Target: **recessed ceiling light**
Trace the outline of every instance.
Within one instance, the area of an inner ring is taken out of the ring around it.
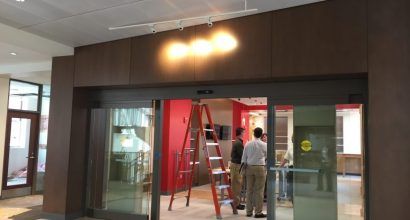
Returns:
[[[10,52],[10,55],[16,56],[17,54],[18,53],[12,52]]]
[[[18,2],[24,2],[26,0],[15,0]]]

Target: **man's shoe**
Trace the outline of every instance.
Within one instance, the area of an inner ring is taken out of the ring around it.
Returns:
[[[254,215],[251,213],[247,213],[246,216],[248,217],[252,217]]]
[[[244,210],[245,209],[245,205],[241,204],[237,206],[236,209],[239,210]]]
[[[258,213],[257,215],[256,213],[254,217],[257,218],[265,218],[268,216],[266,214],[262,213]]]

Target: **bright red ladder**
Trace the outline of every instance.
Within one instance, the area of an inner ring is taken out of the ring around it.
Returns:
[[[196,167],[199,163],[197,160],[200,145],[202,142],[205,157],[210,179],[214,205],[217,219],[222,219],[221,210],[221,206],[230,204],[234,214],[237,214],[237,210],[233,202],[233,195],[229,181],[228,175],[224,163],[214,124],[207,104],[194,103],[191,108],[190,114],[181,152],[181,158],[177,167],[175,182],[172,192],[168,210],[171,211],[174,200],[179,198],[175,196],[178,187],[184,180],[188,179],[187,187],[186,204],[187,208],[189,206],[193,177]],[[191,131],[195,137],[190,139],[190,140],[194,141],[194,147],[186,147],[188,140],[188,135]],[[203,125],[202,115],[205,110],[207,120],[209,124],[209,129],[205,129]],[[226,189],[228,193],[228,197],[226,200],[221,192],[221,199],[218,199],[217,189],[222,191]],[[223,184],[216,185],[215,175],[221,175],[223,180]],[[207,142],[205,132],[207,131],[212,133],[212,142]],[[220,169],[213,169],[211,161],[218,161],[219,163]],[[197,117],[197,121],[198,127],[192,127],[192,122],[194,117]],[[210,156],[209,148],[215,148],[216,156]],[[189,165],[190,165],[189,169],[184,169],[184,165],[186,165],[188,160],[190,161]],[[186,150],[187,151],[194,153],[187,158]]]

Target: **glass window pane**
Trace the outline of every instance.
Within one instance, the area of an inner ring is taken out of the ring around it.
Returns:
[[[39,145],[37,158],[38,158],[37,162],[36,185],[36,191],[42,191],[44,188],[44,178],[46,163],[47,142],[48,132],[48,120],[49,116],[50,98],[50,86],[48,85],[43,85],[41,108],[40,124],[39,141]]]
[[[16,81],[11,80],[10,82],[9,103],[9,109],[13,109],[31,111],[38,111],[38,106],[39,86],[37,85]]]
[[[27,169],[28,161],[27,157],[29,153],[30,136],[30,132],[31,120],[23,118],[11,118],[11,126],[9,148],[9,156],[8,171],[7,186],[19,185],[27,183]]]
[[[318,105],[314,106],[276,106],[276,121],[275,128],[280,129],[283,117],[287,117],[288,131],[288,147],[285,151],[278,145],[278,141],[283,141],[276,136],[275,153],[277,163],[275,189],[276,199],[275,203],[277,220],[324,219],[363,219],[364,209],[364,203],[362,173],[362,143],[361,128],[362,118],[360,105],[349,105],[325,106]]]
[[[97,178],[90,191],[92,194],[91,208],[97,210],[103,210],[106,212],[115,212],[137,215],[148,215],[150,209],[151,195],[153,144],[153,108],[134,108],[130,109],[110,109],[107,116],[104,147],[99,144],[97,146],[105,150],[104,157],[95,162],[94,172],[98,172],[102,178]]]

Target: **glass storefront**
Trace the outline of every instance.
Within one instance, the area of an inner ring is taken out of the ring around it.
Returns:
[[[272,174],[270,184],[274,184],[275,193],[274,198],[274,215],[276,220],[307,220],[326,219],[330,220],[345,219],[363,220],[364,202],[362,172],[362,149],[360,105],[354,105],[351,110],[343,105],[322,105],[308,106],[302,105],[300,106],[276,106],[275,113],[277,119],[286,118],[288,126],[288,136],[284,139],[276,133],[275,142],[275,166],[269,169]],[[287,143],[287,149],[280,149],[277,144],[281,142]],[[275,120],[275,127],[279,126],[280,120]],[[346,168],[349,169],[346,175]]]
[[[150,209],[152,177],[153,135],[153,110],[152,106],[137,108],[115,109],[103,109],[93,110],[92,114],[93,121],[91,123],[99,127],[91,130],[92,146],[93,150],[90,157],[93,162],[90,167],[91,177],[89,188],[89,192],[88,207],[96,213],[101,210],[107,213],[115,213],[144,216],[148,216]],[[104,138],[105,142],[93,142],[93,137],[98,138]]]

